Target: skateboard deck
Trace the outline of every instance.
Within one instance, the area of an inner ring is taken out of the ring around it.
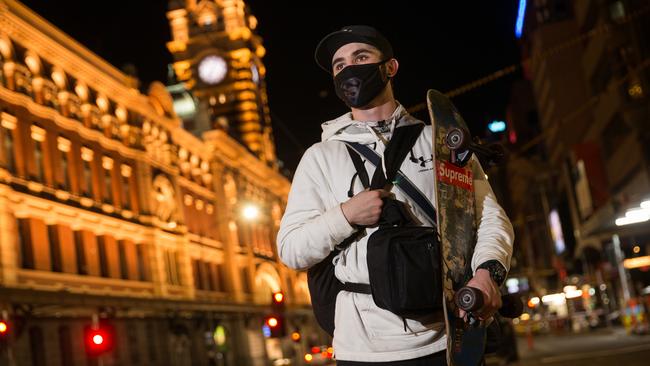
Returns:
[[[482,325],[470,325],[457,315],[459,309],[454,300],[455,293],[463,287],[471,277],[471,261],[476,241],[476,223],[472,165],[476,161],[470,159],[472,153],[467,149],[450,149],[450,143],[457,143],[456,139],[469,138],[468,134],[461,136],[447,134],[451,131],[461,129],[468,131],[466,124],[454,106],[447,97],[435,90],[429,90],[427,94],[427,103],[433,130],[433,152],[435,163],[435,178],[438,221],[438,230],[441,246],[444,300],[443,305],[447,339],[447,362],[449,366],[476,366],[482,363],[485,346],[486,331]]]

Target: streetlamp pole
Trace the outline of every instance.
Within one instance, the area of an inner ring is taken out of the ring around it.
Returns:
[[[624,257],[621,248],[620,239],[617,233],[612,236],[612,240],[615,252],[616,259],[621,286],[622,291],[623,295],[623,304],[620,309],[623,310],[627,305],[630,299],[630,293],[627,278],[627,273],[624,267],[623,263]]]

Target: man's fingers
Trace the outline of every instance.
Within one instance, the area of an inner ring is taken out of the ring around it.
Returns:
[[[460,309],[459,310],[459,318],[464,319],[466,315],[466,312],[464,310]]]
[[[381,198],[384,198],[389,196],[390,194],[390,192],[383,189],[378,189],[375,191],[379,192]]]

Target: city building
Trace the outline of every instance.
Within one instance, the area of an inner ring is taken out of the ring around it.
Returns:
[[[526,254],[523,260],[537,291],[548,292],[560,291],[567,286],[584,286],[602,318],[616,308],[625,309],[650,283],[648,264],[638,260],[635,266],[623,260],[650,255],[650,170],[649,137],[650,113],[648,91],[650,87],[650,7],[647,1],[626,0],[598,1],[535,0],[522,2],[526,7],[521,45],[525,80],[520,81],[513,90],[509,125],[514,157],[509,166],[510,186],[519,193],[514,194],[517,234]]]
[[[277,170],[264,82],[263,47],[254,30],[256,22],[241,0],[172,2],[168,15],[173,35],[168,47],[175,57],[175,83],[152,82],[145,95],[138,90],[138,80],[121,72],[15,0],[5,0],[0,5],[0,322],[8,326],[0,339],[0,365],[267,365],[271,359],[301,357],[306,346],[325,343],[312,318],[305,272],[292,271],[280,264],[274,241],[290,184]],[[291,342],[288,336],[275,337],[262,325],[272,310],[271,295],[281,291],[286,297],[282,329],[306,334],[300,342]]]

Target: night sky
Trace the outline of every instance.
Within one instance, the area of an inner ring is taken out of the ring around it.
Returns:
[[[293,171],[304,149],[320,139],[320,123],[344,113],[346,108],[333,93],[331,77],[319,68],[313,60],[314,49],[319,40],[328,33],[350,24],[367,24],[377,27],[392,43],[400,68],[394,82],[397,98],[406,108],[423,102],[427,89],[450,90],[519,61],[519,50],[514,35],[518,0],[480,1],[382,1],[378,0],[310,1],[248,0],[248,4],[259,21],[257,32],[262,36],[267,52],[264,61],[267,67],[267,84],[278,155],[288,169]],[[64,0],[25,0],[23,3],[119,69],[129,62],[135,66],[144,91],[153,80],[166,81],[168,64],[173,60],[165,45],[171,38],[166,12],[167,0],[94,1]],[[453,99],[475,134],[482,134],[491,119],[504,119],[511,82],[518,76],[509,76]],[[421,112],[415,116],[426,121],[429,115]]]

